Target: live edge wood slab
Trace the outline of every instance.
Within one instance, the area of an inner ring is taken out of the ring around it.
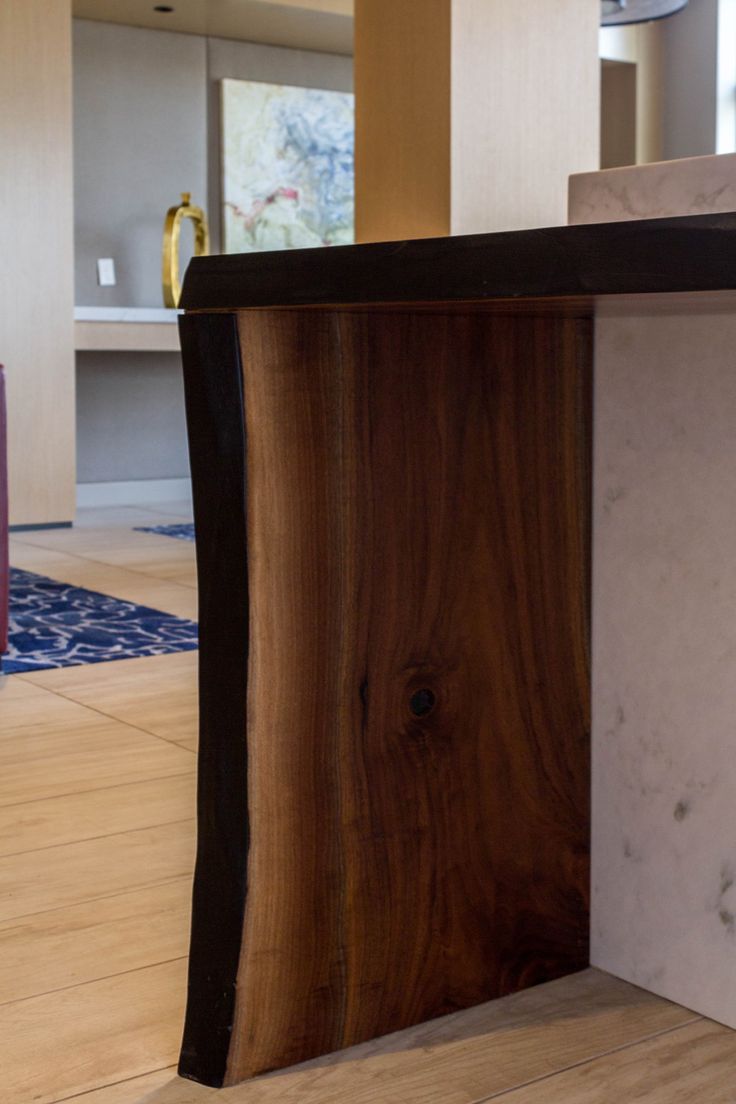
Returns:
[[[589,623],[592,319],[596,295],[727,290],[735,284],[736,216],[702,217],[195,260],[186,277],[181,324],[199,570],[201,722],[197,853],[187,1014],[179,1072],[210,1085],[229,1084],[581,969],[587,965],[589,850]]]

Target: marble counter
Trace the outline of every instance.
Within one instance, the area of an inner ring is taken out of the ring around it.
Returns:
[[[592,962],[599,967],[736,1028],[736,424],[736,314],[599,318],[596,327],[593,603],[593,857]]]
[[[572,224],[592,223],[701,214],[713,214],[736,211],[736,153],[697,157],[653,164],[633,166],[573,175],[569,182],[568,222]]]
[[[684,307],[672,296],[669,310],[656,309],[642,297],[630,313],[598,308],[595,340],[593,622],[593,814],[592,963],[607,971],[736,1028],[736,352],[736,313],[726,300],[690,298]],[[571,179],[571,222],[591,222],[736,210],[736,156],[729,155],[582,175]]]
[[[176,323],[181,312],[175,309],[142,307],[76,306],[74,312],[75,348],[79,352],[100,351],[179,352],[179,338]]]
[[[175,309],[146,307],[81,306],[75,306],[74,311],[74,322],[105,323],[176,323],[178,317],[181,312]]]

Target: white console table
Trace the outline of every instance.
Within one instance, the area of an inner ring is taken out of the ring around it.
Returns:
[[[172,309],[158,308],[82,307],[75,307],[74,315],[75,347],[76,351],[121,351],[176,352],[180,349],[178,331],[176,324],[179,311]]]

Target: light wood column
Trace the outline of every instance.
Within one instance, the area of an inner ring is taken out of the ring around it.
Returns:
[[[450,233],[451,72],[450,35],[452,0],[356,0],[354,74],[356,117],[356,238],[360,241],[436,236]]]
[[[356,233],[362,241],[515,229],[566,222],[567,179],[571,173],[599,168],[599,111],[598,6],[587,0],[417,0],[356,0],[355,47],[356,127]]]
[[[43,524],[72,520],[75,503],[72,130],[71,85],[71,0],[1,0],[0,13],[0,141],[5,165],[0,177],[0,208],[3,220],[3,244],[0,262],[0,360],[7,370],[10,524]]]

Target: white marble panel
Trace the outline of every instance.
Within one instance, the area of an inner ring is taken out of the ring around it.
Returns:
[[[167,323],[176,323],[180,314],[185,312],[175,309],[164,308],[96,306],[76,306],[74,310],[74,321],[84,322]]]
[[[736,1028],[736,316],[710,313],[650,317],[640,312],[636,317],[600,317],[596,323],[594,501],[593,658],[593,882],[592,961],[597,966]]]
[[[569,191],[568,222],[576,224],[729,212],[736,212],[736,153],[706,156],[578,174],[569,177]]]

